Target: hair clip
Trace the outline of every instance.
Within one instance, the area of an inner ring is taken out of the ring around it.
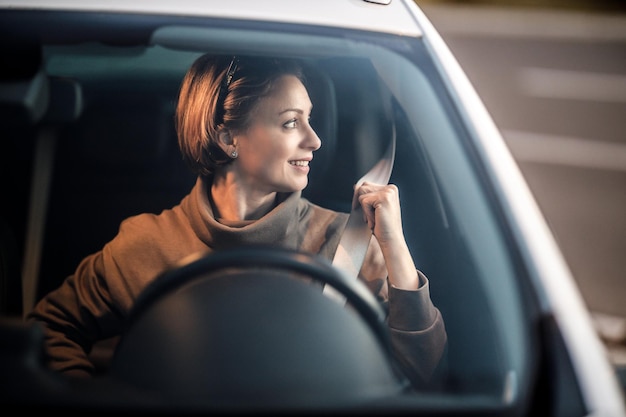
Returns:
[[[235,73],[238,68],[238,61],[236,56],[233,56],[233,57],[227,70],[225,81],[225,86],[228,87],[232,81],[233,77]]]
[[[231,83],[233,79],[234,75],[238,68],[238,60],[236,56],[233,56],[231,61],[227,69],[226,74],[219,88],[216,107],[216,118],[223,123],[223,120],[225,112],[225,99],[228,93],[228,88]]]

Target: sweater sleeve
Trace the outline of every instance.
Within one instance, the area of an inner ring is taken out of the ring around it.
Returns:
[[[121,327],[122,315],[112,306],[111,299],[106,283],[102,276],[102,253],[98,252],[85,258],[81,263],[74,274],[66,279],[61,286],[44,297],[27,316],[27,320],[38,323],[43,327],[45,337],[44,342],[47,362],[50,368],[70,376],[88,376],[94,373],[94,367],[88,356],[94,343],[98,340],[110,337]]]
[[[370,245],[366,259],[360,272],[360,278],[377,297],[387,311],[387,323],[390,333],[391,345],[395,362],[400,370],[411,382],[413,387],[420,389],[427,389],[436,387],[446,368],[447,335],[442,315],[430,298],[430,284],[428,279],[421,271],[417,271],[420,283],[419,288],[415,290],[405,290],[391,286],[386,278],[387,272],[382,254],[377,245]]]
[[[388,294],[388,324],[390,331],[392,348],[396,361],[403,372],[416,388],[426,388],[434,385],[440,370],[445,364],[445,356],[447,341],[447,335],[443,319],[440,312],[431,301],[429,290],[429,280],[418,270],[421,286],[416,290],[403,290],[389,285]]]
[[[206,247],[196,236],[187,221],[186,214],[179,208],[163,211],[161,215],[143,214],[126,219],[121,224],[117,235],[99,251],[82,260],[73,275],[69,276],[58,288],[41,299],[27,317],[28,321],[35,321],[44,327],[44,345],[50,368],[68,375],[90,375],[95,369],[88,357],[95,342],[121,334],[127,315],[139,294],[158,274],[176,264],[184,257]]]

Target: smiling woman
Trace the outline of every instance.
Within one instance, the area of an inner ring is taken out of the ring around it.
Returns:
[[[57,289],[48,294],[36,305],[29,318],[43,324],[46,331],[46,352],[51,368],[72,376],[93,374],[93,366],[86,355],[97,340],[119,335],[134,301],[157,276],[197,254],[207,254],[239,247],[263,245],[294,249],[330,260],[336,250],[339,237],[347,221],[347,215],[318,206],[300,197],[307,184],[308,163],[322,143],[309,122],[312,105],[304,83],[303,68],[295,61],[286,59],[214,56],[206,54],[196,59],[182,81],[176,113],[178,140],[184,157],[198,178],[192,190],[179,204],[156,215],[142,214],[124,220],[117,235],[99,251],[86,257],[71,276]],[[365,182],[354,190],[373,235],[360,277],[389,308],[388,324],[394,353],[402,370],[417,388],[431,386],[436,368],[443,362],[447,336],[440,312],[430,301],[428,279],[415,267],[403,234],[396,186]]]
[[[50,2],[1,0],[0,26],[7,41],[36,46],[32,70],[1,80],[0,103],[14,112],[2,112],[2,188],[11,204],[2,205],[2,255],[24,268],[2,269],[3,300],[15,300],[18,284],[23,283],[24,308],[4,302],[1,307],[20,319],[0,325],[0,376],[2,405],[80,410],[190,410],[189,396],[213,400],[194,404],[193,411],[252,410],[260,402],[277,411],[359,411],[429,415],[586,415],[590,409],[602,415],[624,415],[617,383],[559,252],[505,144],[474,91],[436,32],[411,0],[393,0],[387,4],[350,0],[252,2],[232,0],[205,7],[192,0],[140,2]],[[348,266],[333,262],[340,253],[355,254],[355,246],[341,247],[347,223],[365,231],[366,262],[350,277]],[[393,160],[390,180],[360,183],[360,179],[380,162]],[[329,282],[343,289],[347,305],[327,296]]]
[[[184,157],[196,174],[206,176],[213,175],[213,197],[219,199],[234,192],[246,195],[247,199],[255,200],[266,197],[267,190],[286,192],[301,191],[307,184],[308,163],[322,143],[309,123],[312,105],[302,79],[302,71],[294,61],[233,57],[226,68],[226,73],[211,77],[215,67],[223,67],[226,59],[206,56],[196,61],[183,83],[177,113],[179,141]],[[235,210],[233,216],[247,218],[250,213],[237,213],[242,207],[223,207],[227,210]],[[220,83],[198,82],[207,72],[206,80],[213,78],[222,79]],[[306,175],[294,176],[293,172],[300,172]],[[220,173],[221,166],[227,167]],[[294,160],[302,161],[295,165]],[[237,158],[239,163],[232,163]],[[235,176],[229,179],[224,176]]]

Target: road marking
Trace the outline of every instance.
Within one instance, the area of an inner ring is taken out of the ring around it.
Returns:
[[[526,67],[519,70],[518,80],[522,93],[528,96],[546,98],[619,103],[626,103],[626,76],[615,74],[606,74],[554,69]]]
[[[626,171],[626,145],[618,143],[570,137],[510,130],[503,130],[502,134],[516,160],[524,162],[535,162],[605,170]]]

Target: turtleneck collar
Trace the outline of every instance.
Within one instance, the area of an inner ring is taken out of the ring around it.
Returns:
[[[229,222],[228,224],[221,223],[215,219],[208,195],[210,180],[198,178],[188,200],[185,210],[199,238],[212,250],[219,250],[246,245],[278,245],[293,249],[297,248],[297,230],[299,218],[299,203],[301,192],[297,192],[289,194],[280,194],[277,199],[278,203],[270,212],[260,219],[252,221]]]

